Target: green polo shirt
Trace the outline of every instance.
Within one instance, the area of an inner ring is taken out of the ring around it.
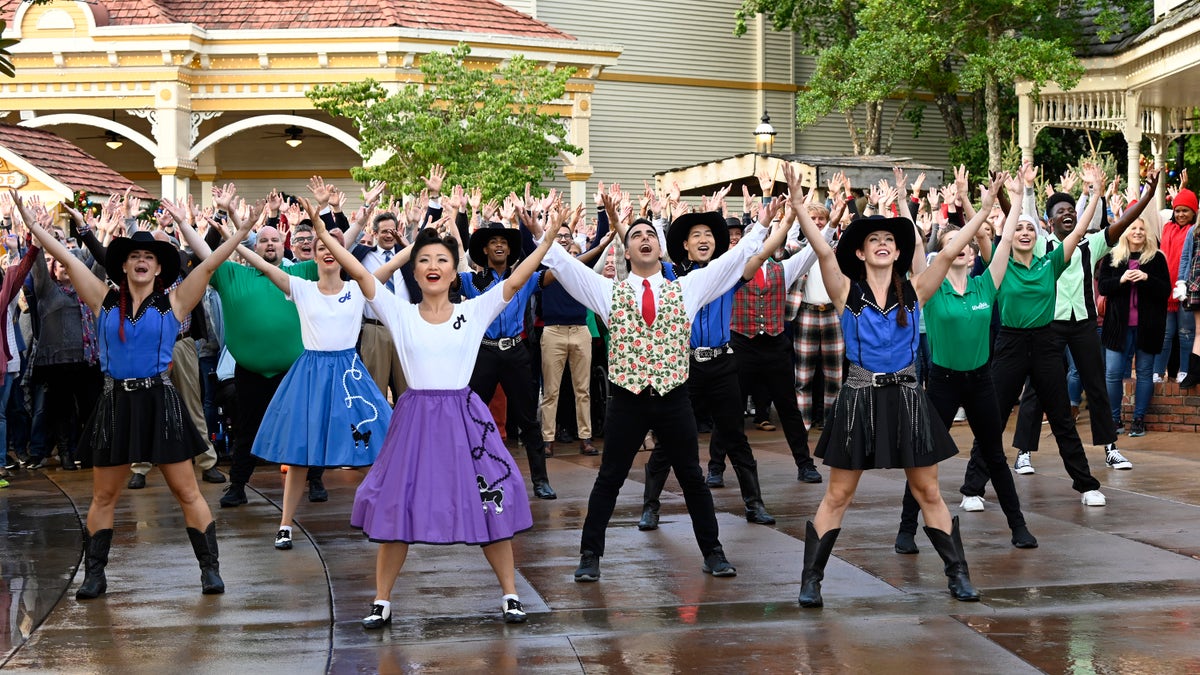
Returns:
[[[958,371],[970,371],[981,367],[987,363],[990,352],[990,327],[993,314],[993,306],[997,293],[990,271],[985,269],[983,274],[969,278],[965,293],[959,294],[948,279],[944,280],[940,287],[926,303],[922,311],[926,324],[933,363],[945,368]]]
[[[1063,255],[1063,249],[1060,245],[1044,257],[1034,256],[1028,267],[1010,257],[1005,276],[997,295],[1000,311],[1002,326],[1021,329],[1045,327],[1053,320],[1056,296],[1056,281],[1063,273],[1066,267]]]
[[[287,371],[303,351],[299,319],[296,307],[270,279],[257,269],[227,261],[221,264],[211,277],[210,284],[217,292],[222,302],[225,342],[238,365],[269,378]],[[289,275],[312,281],[318,280],[319,275],[315,261],[308,261],[281,268]]]
[[[1086,246],[1089,251],[1089,260],[1093,266],[1113,248],[1108,244],[1105,229],[1085,236],[1068,263],[1065,270],[1058,279],[1056,288],[1057,296],[1053,319],[1063,321],[1077,321],[1089,318],[1085,297],[1085,293],[1090,294],[1094,291],[1090,288],[1085,288],[1085,280],[1082,248]],[[1048,240],[1040,236],[1033,246],[1035,255],[1044,256]],[[1054,245],[1056,249],[1061,248],[1061,242],[1056,239]]]

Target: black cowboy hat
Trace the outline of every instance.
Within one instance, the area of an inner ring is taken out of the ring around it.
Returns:
[[[674,220],[666,235],[667,252],[673,262],[682,263],[688,260],[688,256],[683,244],[694,226],[707,226],[711,231],[715,241],[713,259],[728,251],[730,238],[729,229],[724,219],[717,211],[708,212],[693,212],[682,215]]]
[[[120,237],[113,239],[107,249],[104,265],[110,279],[119,284],[127,278],[122,266],[130,254],[136,250],[145,250],[154,254],[161,269],[159,275],[165,286],[173,284],[179,276],[181,263],[179,252],[172,244],[155,239],[151,233],[139,230],[129,237]]]
[[[480,228],[471,235],[468,244],[468,252],[471,260],[477,265],[484,268],[489,267],[487,255],[484,248],[493,237],[502,237],[506,239],[509,249],[507,265],[511,267],[517,263],[521,256],[522,248],[521,236],[519,230],[510,228],[489,226]],[[553,236],[548,232],[546,236]]]
[[[887,218],[879,216],[856,219],[840,236],[836,250],[836,256],[841,272],[852,280],[862,279],[865,275],[865,263],[855,255],[869,234],[878,231],[885,231],[894,235],[899,254],[892,267],[903,276],[910,269],[915,248],[915,234],[913,222],[903,218]]]
[[[745,223],[739,218],[730,216],[725,218],[725,222],[729,230],[738,229],[744,232],[745,228]]]

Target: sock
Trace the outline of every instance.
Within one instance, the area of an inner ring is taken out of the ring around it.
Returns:
[[[519,597],[517,594],[513,593],[511,594],[506,594],[502,596],[502,601],[505,601],[509,599],[518,600],[519,602]]]
[[[377,599],[372,602],[373,605],[382,605],[385,610],[385,615],[390,608],[390,602],[386,600],[381,600]]]
[[[292,532],[292,526],[281,525],[279,529],[282,530],[286,530],[290,536]]]

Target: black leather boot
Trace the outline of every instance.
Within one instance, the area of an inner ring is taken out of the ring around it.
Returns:
[[[816,608],[824,606],[821,594],[821,585],[824,575],[824,571],[834,545],[840,532],[840,528],[832,529],[819,538],[812,523],[809,520],[806,524],[806,533],[804,559],[804,566],[802,574],[802,586],[799,598],[800,606],[808,608]]]
[[[952,520],[952,531],[948,533],[926,526],[925,531],[945,565],[945,573],[948,578],[948,587],[953,597],[958,600],[971,602],[980,600],[980,596],[970,580],[968,567],[963,550],[959,527],[959,520],[957,516]]]
[[[101,530],[93,534],[89,533],[85,526],[83,544],[85,577],[75,596],[77,600],[94,599],[106,593],[106,581],[105,568],[107,564],[113,533],[112,528]]]
[[[657,472],[653,472],[647,467],[645,480],[644,497],[644,507],[642,516],[638,524],[638,529],[642,531],[650,531],[658,529],[659,523],[660,497],[669,473],[669,467]]]
[[[226,590],[219,572],[219,561],[218,548],[214,520],[203,533],[194,528],[188,527],[187,532],[200,567],[203,594],[222,594]]]
[[[915,533],[907,531],[905,528],[901,527],[897,534],[894,546],[895,552],[901,554],[918,554],[919,550],[915,542]]]
[[[1196,385],[1200,380],[1200,356],[1192,352],[1189,356],[1189,362],[1187,371],[1187,375],[1180,383],[1180,388],[1190,388]]]
[[[777,522],[766,510],[762,500],[760,485],[756,468],[734,465],[733,468],[746,509],[745,515],[748,522],[765,525],[772,525]]]

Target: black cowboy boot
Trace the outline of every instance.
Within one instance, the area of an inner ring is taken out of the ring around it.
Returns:
[[[1187,371],[1187,376],[1178,384],[1182,388],[1190,388],[1196,385],[1200,380],[1200,356],[1192,352],[1189,356],[1189,361]]]
[[[200,567],[203,594],[222,594],[226,590],[219,571],[218,547],[214,522],[210,523],[206,530],[202,532],[194,528],[188,527],[187,532]]]
[[[642,516],[638,524],[638,529],[642,531],[649,531],[658,529],[659,523],[660,497],[669,473],[669,467],[657,473],[653,473],[647,470],[644,492],[644,507]]]
[[[819,538],[812,523],[809,520],[806,524],[806,533],[804,559],[804,566],[802,574],[802,586],[799,598],[799,603],[801,607],[815,608],[823,606],[823,600],[821,596],[821,582],[824,576],[824,571],[834,545],[840,532],[840,528],[832,529]]]
[[[733,465],[734,472],[738,481],[741,495],[745,504],[745,515],[748,522],[765,525],[772,525],[777,522],[766,510],[762,500],[760,485],[756,468]]]
[[[959,520],[957,516],[952,521],[952,531],[948,533],[926,526],[925,531],[945,565],[945,573],[949,580],[948,587],[953,597],[958,600],[971,602],[980,600],[980,596],[970,580],[968,567],[963,550],[959,527]]]
[[[75,596],[77,600],[94,599],[106,593],[106,581],[105,568],[107,564],[113,533],[111,528],[98,531],[94,534],[89,533],[85,526],[83,544],[85,577]]]

